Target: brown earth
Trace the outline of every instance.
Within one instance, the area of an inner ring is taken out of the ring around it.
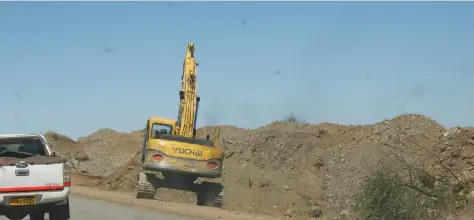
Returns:
[[[349,210],[353,202],[352,197],[358,190],[365,177],[378,166],[381,158],[389,153],[403,156],[407,161],[424,167],[435,175],[466,181],[474,180],[474,128],[453,128],[448,130],[433,120],[421,115],[406,114],[371,125],[351,126],[323,123],[317,125],[293,122],[277,122],[255,129],[244,129],[231,126],[221,126],[221,142],[226,149],[226,156],[222,181],[226,188],[225,208],[232,210],[243,211],[275,216],[283,216],[307,219],[309,214],[315,217],[322,213],[324,218],[331,217],[354,219]],[[70,159],[74,165],[75,171],[88,177],[79,177],[84,184],[109,190],[132,191],[138,170],[138,155],[141,146],[142,132],[121,133],[108,129],[102,129],[88,136],[74,141],[65,136],[50,132],[46,136],[54,144],[54,149]],[[198,136],[203,137],[212,131],[214,127],[205,127],[198,130]],[[473,192],[462,192],[469,195]]]
[[[111,129],[101,129],[86,137],[82,137],[75,141],[66,136],[58,134],[54,132],[48,132],[44,135],[53,146],[53,149],[63,156],[68,158],[76,171],[92,176],[109,176],[126,163],[131,158],[138,153],[141,142],[142,134],[140,131],[136,131],[129,133],[117,132]]]

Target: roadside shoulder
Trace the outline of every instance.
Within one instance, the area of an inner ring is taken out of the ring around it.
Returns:
[[[154,200],[147,200],[137,199],[129,193],[121,192],[104,191],[94,188],[74,185],[71,191],[73,195],[77,195],[85,197],[107,201],[122,204],[130,205],[159,211],[163,211],[183,215],[189,216],[191,211],[193,217],[208,219],[244,220],[276,220],[277,218],[273,217],[252,215],[247,213],[242,213],[208,207],[196,206],[194,205],[177,203]]]

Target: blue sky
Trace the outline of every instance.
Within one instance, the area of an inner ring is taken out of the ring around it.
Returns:
[[[259,2],[195,3],[177,2],[128,2],[24,3],[2,2],[0,6],[0,91],[1,98],[0,132],[34,132],[53,130],[77,138],[104,127],[125,131],[143,128],[148,116],[177,117],[182,63],[187,43],[193,41],[196,45],[196,56],[200,65],[198,71],[198,92],[202,98],[198,125],[232,124],[241,127],[257,127],[282,118],[290,112],[312,123],[327,122],[350,124],[367,124],[410,112],[428,115],[447,127],[474,125],[474,69],[474,2],[453,3],[377,2],[355,3],[330,2],[280,3]]]

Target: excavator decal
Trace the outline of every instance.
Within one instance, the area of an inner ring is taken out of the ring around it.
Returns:
[[[191,154],[195,156],[201,156],[203,155],[203,151],[199,150],[196,150],[187,148],[173,147],[173,151],[176,153],[183,154],[187,154],[187,155]]]

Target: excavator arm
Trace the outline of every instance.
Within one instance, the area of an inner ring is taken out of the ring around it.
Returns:
[[[196,70],[198,65],[194,57],[194,52],[195,50],[194,43],[189,43],[187,47],[186,54],[183,64],[182,83],[182,87],[180,93],[180,103],[179,108],[178,119],[176,123],[176,129],[175,134],[190,138],[194,138],[196,131],[196,124],[199,105],[200,98],[197,94]]]

